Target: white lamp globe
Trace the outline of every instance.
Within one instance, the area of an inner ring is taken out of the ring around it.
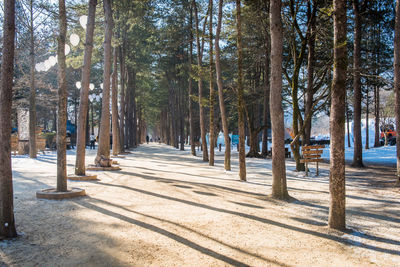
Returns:
[[[79,43],[80,39],[78,35],[74,33],[70,35],[70,41],[72,45],[73,46],[77,46]]]
[[[76,82],[76,86],[79,90],[81,87],[81,82],[79,81]]]
[[[87,21],[88,17],[85,15],[81,16],[79,19],[80,24],[84,30],[85,28],[86,30]]]
[[[41,71],[41,67],[40,63],[37,63],[35,66],[36,71],[39,72]]]
[[[93,85],[95,84],[91,83],[89,85],[90,90],[93,90],[95,86]]]
[[[47,71],[52,67],[51,63],[49,59],[47,59],[47,61],[46,59],[44,63],[45,67],[45,71]]]
[[[50,56],[49,58],[49,62],[50,62],[52,66],[56,65],[57,61],[56,57],[54,56]]]
[[[65,54],[66,56],[70,53],[70,49],[71,50],[69,45],[67,44],[65,44]]]
[[[43,62],[42,62],[38,64],[39,66],[40,71],[45,71],[46,69],[45,63]]]

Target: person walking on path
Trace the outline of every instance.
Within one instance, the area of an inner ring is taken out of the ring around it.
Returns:
[[[95,149],[95,144],[96,138],[94,134],[91,134],[90,137],[90,149]]]
[[[149,136],[147,134],[146,139],[147,144],[149,144]]]

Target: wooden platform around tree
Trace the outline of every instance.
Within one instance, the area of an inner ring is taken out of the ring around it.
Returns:
[[[73,175],[68,175],[68,177],[66,177],[70,180],[77,181],[85,181],[98,180],[97,175],[79,175],[71,174]]]
[[[113,155],[109,158],[126,158],[126,156],[118,155]]]
[[[102,167],[94,165],[88,165],[90,166],[86,167],[86,170],[91,171],[117,171],[121,170],[121,168],[117,166],[106,167]]]
[[[72,188],[65,192],[56,191],[58,190],[55,188],[48,188],[50,189],[45,189],[36,192],[36,197],[41,199],[58,200],[73,198],[84,196],[86,195],[86,193],[84,189],[76,188]]]

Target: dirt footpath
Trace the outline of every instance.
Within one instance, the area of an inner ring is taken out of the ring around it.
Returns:
[[[98,172],[99,181],[89,182],[69,182],[69,187],[83,187],[89,195],[80,199],[58,201],[40,200],[34,196],[37,190],[56,186],[56,159],[54,154],[40,155],[36,160],[23,157],[13,157],[13,167],[15,199],[15,215],[19,237],[14,240],[0,241],[0,266],[228,266],[400,266],[400,190],[393,187],[393,169],[386,167],[376,167],[367,170],[347,169],[347,224],[350,230],[346,233],[331,232],[326,228],[329,203],[329,173],[327,164],[322,164],[320,177],[304,177],[304,173],[293,172],[293,162],[287,162],[288,190],[294,200],[289,203],[272,200],[266,196],[271,193],[271,160],[251,159],[247,161],[248,182],[238,182],[237,153],[233,153],[233,171],[225,172],[223,168],[223,153],[216,152],[216,166],[212,167],[202,161],[200,156],[190,156],[189,151],[180,151],[170,147],[153,143],[139,147],[123,159],[118,159],[122,170],[115,172]],[[73,152],[68,153],[68,172],[72,174],[75,158]],[[88,150],[87,164],[93,161],[96,152]]]

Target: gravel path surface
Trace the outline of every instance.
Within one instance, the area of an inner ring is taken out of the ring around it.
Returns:
[[[267,197],[271,190],[271,159],[247,159],[248,182],[238,182],[237,153],[233,152],[233,171],[225,172],[223,168],[223,154],[216,151],[216,166],[212,167],[201,161],[201,156],[193,157],[188,150],[182,151],[163,145],[153,143],[141,146],[125,157],[117,159],[123,170],[114,172],[97,172],[99,181],[85,182],[68,182],[69,187],[85,188],[88,196],[72,200],[53,201],[36,199],[35,191],[56,186],[56,159],[54,153],[42,154],[36,160],[18,156],[13,158],[13,166],[15,201],[15,215],[19,237],[13,240],[0,240],[0,266],[228,266],[400,266],[400,189],[394,186],[394,169],[387,167],[375,167],[363,170],[347,168],[347,224],[350,230],[345,233],[329,231],[327,227],[329,200],[329,165],[322,163],[320,177],[305,177],[303,173],[294,172],[293,161],[287,161],[288,189],[293,199],[290,203],[277,201]],[[75,155],[71,150],[68,156],[68,173],[73,173]],[[94,162],[95,151],[87,150],[87,164]]]

